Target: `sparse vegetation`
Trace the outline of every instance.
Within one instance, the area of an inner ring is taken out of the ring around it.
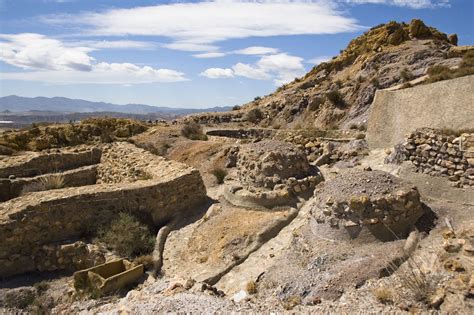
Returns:
[[[283,306],[285,310],[291,310],[298,305],[302,304],[301,303],[301,297],[297,295],[292,295],[288,297],[283,301]]]
[[[64,176],[60,174],[51,174],[39,178],[38,180],[30,184],[24,186],[21,195],[31,192],[45,191],[49,190],[58,189],[64,188],[66,186],[66,182]]]
[[[0,139],[0,145],[8,147],[15,150],[41,150],[71,146],[82,144],[89,144],[113,141],[118,138],[127,138],[146,131],[149,127],[138,121],[130,119],[106,118],[92,118],[83,120],[80,124],[65,124],[57,125],[37,126],[9,133],[3,133]]]
[[[231,110],[236,111],[241,109],[241,106],[237,105],[236,105],[231,108],[233,109]]]
[[[400,76],[403,82],[407,82],[413,79],[414,76],[413,75],[407,68],[401,69]]]
[[[252,281],[248,281],[246,285],[246,291],[250,294],[256,294],[257,292],[257,283],[255,281],[251,280]]]
[[[441,65],[436,65],[429,68],[427,72],[430,77],[424,83],[431,83],[465,76],[474,74],[474,50],[470,50],[464,54],[462,61],[457,69],[451,69],[448,67]]]
[[[380,87],[380,83],[378,79],[375,77],[371,79],[371,83],[375,88],[379,88]]]
[[[207,140],[207,136],[203,133],[203,131],[201,127],[198,123],[193,122],[189,122],[184,125],[181,130],[181,135],[191,140]]]
[[[262,99],[261,98],[260,96],[256,96],[255,98],[254,96],[254,101],[258,101]]]
[[[355,137],[355,139],[360,140],[365,139],[365,134],[363,133],[358,133]]]
[[[255,108],[251,110],[246,114],[246,120],[253,123],[256,123],[262,119],[263,119],[263,113],[259,108]]]
[[[214,168],[211,172],[215,177],[217,181],[218,184],[222,184],[223,183],[225,178],[227,175],[228,174],[226,170],[221,168]]]
[[[394,294],[392,289],[384,287],[380,287],[373,289],[372,292],[378,301],[384,304],[392,304],[394,301]]]
[[[150,270],[153,266],[154,263],[152,255],[143,255],[136,257],[133,261],[135,265],[138,265],[143,264],[145,269],[148,270]]]
[[[343,107],[345,106],[345,102],[341,93],[337,90],[334,90],[327,92],[326,95],[325,95],[328,100],[336,106],[339,107]]]
[[[98,239],[120,255],[127,257],[134,257],[134,256],[147,254],[153,251],[155,239],[147,226],[139,222],[135,217],[127,213],[123,212],[119,214],[117,218],[110,223],[110,225],[104,228],[100,229]]]

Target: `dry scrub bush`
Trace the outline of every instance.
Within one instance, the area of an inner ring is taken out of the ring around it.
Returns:
[[[383,303],[384,304],[390,304],[394,302],[394,297],[393,290],[389,288],[384,287],[380,287],[372,290],[372,292],[379,302]]]
[[[255,281],[251,280],[252,281],[247,282],[246,287],[246,291],[250,294],[256,294],[257,292],[257,285]]]
[[[436,65],[429,68],[427,72],[430,77],[424,82],[431,83],[461,77],[474,74],[474,50],[470,50],[464,54],[462,61],[457,69],[451,69],[445,66],[441,65]]]
[[[259,108],[255,108],[251,110],[246,114],[246,120],[253,123],[256,123],[262,119],[263,119],[263,115],[262,111]]]
[[[152,234],[147,226],[141,223],[133,216],[127,213],[120,213],[118,217],[110,223],[108,227],[99,230],[99,240],[105,243],[109,247],[122,256],[129,257],[151,253],[154,248],[155,238]]]
[[[148,270],[150,270],[153,266],[154,262],[153,257],[152,255],[144,255],[136,257],[133,261],[135,265],[138,265],[143,264],[145,269]]]
[[[338,107],[342,107],[345,106],[345,102],[341,93],[337,90],[334,90],[327,92],[326,95],[325,95],[328,100],[334,105]]]
[[[207,136],[203,133],[203,131],[201,127],[198,123],[192,122],[188,123],[187,123],[182,127],[181,131],[181,135],[191,140],[207,140]]]
[[[301,304],[301,297],[297,295],[292,295],[288,297],[283,301],[283,305],[284,309],[288,310],[292,310],[296,306]]]
[[[216,168],[211,171],[211,172],[215,177],[217,181],[218,184],[222,184],[224,181],[224,180],[228,173],[227,171],[221,168]]]

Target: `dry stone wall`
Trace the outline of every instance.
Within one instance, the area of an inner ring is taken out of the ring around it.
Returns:
[[[60,151],[59,149],[45,153],[41,152],[31,152],[19,156],[9,157],[0,160],[0,178],[19,177],[29,177],[36,176],[48,173],[58,172],[72,169],[88,165],[99,164],[101,157],[101,150],[96,147],[79,146],[72,149]]]
[[[192,211],[207,199],[205,187],[198,171],[183,164],[166,160],[127,143],[114,143],[106,149],[111,152],[122,153],[121,158],[124,163],[128,157],[140,157],[142,169],[148,176],[142,180],[108,183],[30,193],[24,196],[0,203],[0,273],[0,277],[12,275],[39,269],[37,253],[41,253],[41,248],[54,244],[61,244],[79,238],[85,234],[94,233],[100,226],[108,223],[122,211],[129,212],[151,224],[158,226],[178,216],[185,216]],[[115,172],[111,170],[110,178],[114,177]],[[102,163],[109,163],[105,158]],[[116,155],[104,155],[111,157]]]
[[[455,187],[474,187],[474,134],[464,134],[458,137],[445,135],[439,130],[424,128],[408,134],[407,140],[403,143],[403,154],[406,160],[411,160],[417,171],[434,176],[443,176],[448,178]]]

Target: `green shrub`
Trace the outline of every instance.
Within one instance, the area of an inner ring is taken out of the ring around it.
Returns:
[[[380,83],[378,79],[375,77],[371,79],[371,83],[374,87],[378,88],[380,87]]]
[[[130,257],[147,254],[153,251],[154,248],[155,238],[152,234],[147,226],[141,223],[133,216],[127,213],[121,212],[123,213],[119,213],[118,218],[112,221],[108,227],[104,228],[99,231],[99,240],[101,241],[121,256]]]
[[[215,177],[217,181],[218,184],[222,184],[224,181],[224,180],[228,173],[227,171],[221,168],[216,168],[211,171],[211,172]]]
[[[236,111],[241,109],[241,106],[237,105],[236,105],[231,108],[233,109],[231,110]]]
[[[207,140],[207,136],[203,133],[203,131],[201,127],[198,123],[193,122],[189,122],[184,125],[181,130],[181,135],[191,140]]]
[[[263,119],[263,113],[259,108],[255,108],[251,110],[246,114],[246,120],[253,123],[256,123],[262,119]]]
[[[343,98],[341,93],[337,90],[334,90],[327,92],[325,95],[328,100],[336,106],[341,107],[345,106],[345,102]]]
[[[254,98],[254,101],[258,101],[262,99],[260,98],[262,97],[258,96]]]

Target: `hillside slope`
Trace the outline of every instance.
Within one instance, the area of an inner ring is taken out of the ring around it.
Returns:
[[[432,66],[441,65],[451,68],[457,67],[462,60],[462,49],[456,49],[457,35],[447,35],[427,26],[421,20],[413,20],[409,24],[392,22],[374,27],[359,37],[351,41],[345,50],[328,62],[319,64],[303,77],[281,87],[274,93],[261,98],[256,98],[253,102],[243,105],[240,111],[245,113],[255,108],[260,110],[257,116],[258,124],[264,127],[321,128],[347,128],[366,124],[369,109],[377,89],[384,89],[404,84],[418,78],[424,77]]]

